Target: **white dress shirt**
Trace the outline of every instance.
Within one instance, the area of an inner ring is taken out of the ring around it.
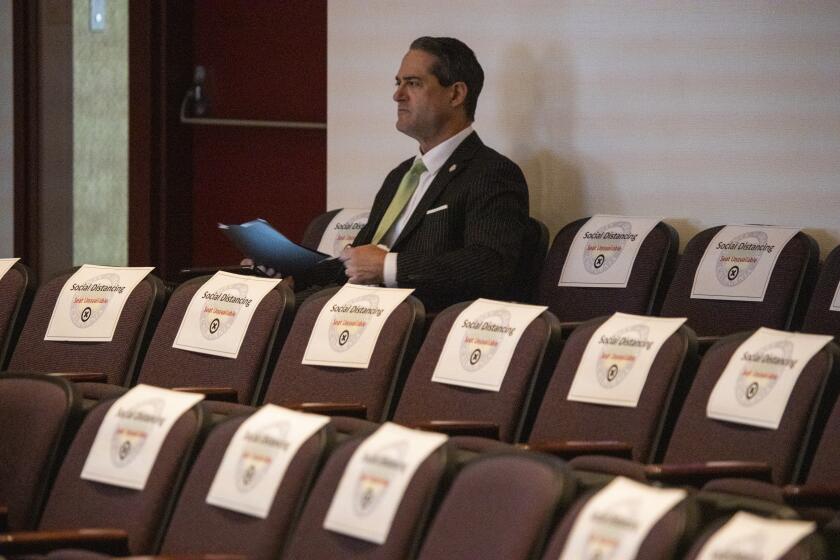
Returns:
[[[441,168],[467,136],[473,132],[472,126],[468,127],[436,146],[424,154],[420,154],[414,159],[421,158],[427,170],[420,175],[418,186],[405,206],[392,227],[388,230],[381,241],[380,246],[386,249],[390,248],[399,236]],[[388,252],[385,257],[383,273],[385,287],[397,287],[397,257],[398,253]]]

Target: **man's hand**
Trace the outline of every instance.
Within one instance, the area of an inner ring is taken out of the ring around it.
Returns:
[[[339,257],[344,264],[345,268],[345,273],[348,278],[350,283],[359,284],[380,284],[384,281],[383,276],[384,262],[387,251],[375,245],[366,245],[358,247],[348,247],[343,250]]]

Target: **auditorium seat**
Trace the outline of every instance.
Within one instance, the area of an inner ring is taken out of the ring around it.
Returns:
[[[158,549],[168,517],[206,426],[207,417],[200,403],[195,405],[176,421],[165,439],[143,490],[135,490],[82,479],[81,473],[104,417],[115,401],[107,401],[97,405],[87,414],[71,444],[54,482],[36,531],[7,533],[0,534],[0,555],[36,554],[64,548],[91,548],[110,554],[119,555],[152,553]]]
[[[81,419],[81,396],[70,382],[56,377],[34,374],[17,375],[7,374],[0,377],[0,508],[6,508],[8,513],[6,527],[0,522],[0,530],[30,530],[36,527],[53,479]]]
[[[831,251],[824,261],[805,315],[802,327],[802,332],[831,335],[836,341],[840,341],[840,311],[829,310],[840,283],[840,245]]]
[[[557,512],[568,506],[576,491],[576,483],[570,469],[564,463],[552,457],[535,453],[510,452],[481,455],[467,462],[456,475],[433,519],[418,556],[418,560],[526,560],[538,557]]]
[[[622,560],[646,560],[650,559],[663,560],[679,560],[690,542],[698,532],[702,518],[696,503],[690,495],[669,509],[651,528],[640,544],[637,554],[632,557],[621,555]],[[601,489],[595,489],[587,492],[578,498],[559,520],[553,530],[541,560],[553,560],[561,558],[574,526],[583,509],[598,493]],[[609,548],[612,543],[597,542],[596,537],[589,543],[591,548],[587,549],[586,556],[562,556],[572,558],[612,558],[615,551]],[[625,503],[614,513],[628,515],[634,520],[640,512],[632,511],[632,504]],[[614,537],[619,543],[623,532],[615,530]],[[606,531],[602,530],[600,536],[607,537]]]
[[[445,444],[434,451],[420,464],[407,488],[394,517],[390,530],[384,543],[380,545],[336,532],[324,528],[324,521],[346,466],[362,440],[355,438],[346,441],[330,454],[311,491],[283,556],[287,560],[305,559],[310,560],[401,560],[414,557],[433,507],[455,466],[453,448]]]
[[[39,287],[36,293],[29,314],[8,365],[8,370],[14,372],[64,373],[101,375],[108,384],[128,386],[132,383],[165,302],[166,292],[162,282],[152,274],[148,274],[135,288],[126,302],[111,342],[76,342],[44,340],[56,301],[63,286],[77,269],[73,269],[59,274]]]
[[[690,298],[696,271],[707,247],[714,237],[724,226],[719,226],[702,231],[689,240],[679,261],[679,265],[662,306],[661,315],[671,317],[687,317],[687,323],[700,337],[701,353],[717,338],[738,332],[755,329],[762,326],[780,330],[796,330],[801,326],[803,314],[817,274],[819,250],[815,240],[810,236],[800,231],[791,239],[780,253],[768,283],[763,302],[702,299]]]
[[[32,271],[18,260],[0,279],[0,371],[5,370],[31,305],[36,286],[36,282]]]
[[[577,233],[590,218],[583,218],[567,224],[556,235],[549,251],[532,302],[547,306],[564,325],[564,332],[583,321],[618,312],[641,315],[650,315],[656,313],[669,280],[673,274],[679,245],[679,238],[675,228],[664,222],[660,222],[653,228],[640,247],[626,288],[560,287],[558,283],[569,251]]]
[[[840,372],[836,347],[831,343],[818,352],[805,366],[792,391],[777,430],[766,429],[707,417],[707,405],[712,391],[733,353],[753,333],[740,333],[722,339],[708,351],[701,362],[693,383],[681,409],[663,457],[663,464],[647,466],[646,471],[648,479],[677,484],[690,484],[700,486],[712,478],[743,477],[764,479],[778,485],[796,480],[809,449],[809,442],[820,433],[825,422],[827,414],[837,397]]]
[[[397,395],[419,345],[425,316],[422,303],[411,295],[400,303],[384,324],[367,368],[355,369],[302,364],[302,360],[315,323],[323,307],[339,289],[331,288],[316,293],[306,299],[298,311],[288,336],[277,360],[262,402],[323,414],[356,416],[377,422],[385,421],[390,415]],[[224,405],[213,403],[214,411],[224,412]]]
[[[278,346],[282,343],[294,314],[295,302],[293,292],[284,284],[280,283],[267,293],[255,311],[236,358],[230,358],[189,351],[172,347],[192,297],[211,276],[204,276],[182,283],[171,295],[150,343],[136,382],[167,388],[175,388],[208,394],[208,399],[225,400],[242,404],[254,404],[265,382]],[[95,383],[83,383],[79,385],[85,397],[98,400],[115,397],[122,392],[118,389]]]
[[[312,250],[317,250],[327,227],[333,219],[342,209],[340,208],[327,211],[315,217],[307,226],[302,237],[301,245]]]
[[[160,550],[161,555],[197,555],[209,553],[239,555],[256,560],[278,558],[302,507],[308,492],[326,455],[333,444],[333,428],[327,424],[304,442],[287,468],[266,519],[240,513],[208,504],[207,497],[228,445],[235,432],[248,417],[239,415],[216,425],[209,434],[189,474],[179,497]]]
[[[544,223],[533,217],[529,217],[528,226],[523,240],[522,249],[516,268],[517,272],[515,281],[509,296],[510,301],[525,302],[531,302],[536,289],[547,253],[549,236],[548,229]]]
[[[596,453],[624,456],[646,463],[658,460],[657,451],[665,443],[697,367],[696,340],[690,329],[682,326],[666,340],[655,358],[636,407],[610,406],[570,400],[567,397],[585,350],[593,334],[608,318],[599,318],[585,323],[576,329],[565,343],[560,357],[551,377],[527,440],[531,448],[568,457]]]
[[[821,560],[837,557],[833,554],[829,554],[825,540],[819,533],[813,533],[804,538],[780,556],[772,556],[776,560]],[[696,560],[706,544],[722,526],[728,522],[731,515],[717,520],[707,525],[701,535],[697,537],[685,556],[685,560]],[[755,548],[750,548],[750,543],[744,543],[742,547],[734,547],[733,556],[720,554],[720,558],[742,558],[746,559],[770,557],[760,554],[765,551],[759,547],[763,544],[759,541],[755,543]]]
[[[450,435],[473,435],[490,437],[506,442],[517,441],[524,428],[526,413],[534,396],[535,388],[542,385],[541,377],[550,372],[559,346],[559,322],[549,311],[542,312],[523,332],[509,365],[500,390],[496,392],[436,382],[431,380],[448,334],[458,316],[472,302],[463,302],[449,307],[438,314],[427,335],[408,376],[392,420],[400,424],[426,430],[441,431]]]

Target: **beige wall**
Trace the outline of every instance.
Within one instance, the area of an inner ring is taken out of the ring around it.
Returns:
[[[117,0],[107,1],[106,30],[92,33],[89,26],[90,0],[73,0],[73,259],[75,264],[89,263],[113,265],[127,264],[128,198],[128,2]]]
[[[544,220],[553,232],[572,219],[596,213],[663,216],[678,228],[683,243],[702,228],[724,223],[769,223],[803,227],[820,241],[824,255],[840,238],[840,2],[690,1],[645,0],[608,2],[542,0],[510,2],[477,0],[424,2],[358,0],[329,2],[328,27],[328,207],[358,206],[360,200],[371,200],[387,170],[413,153],[415,144],[394,130],[393,77],[411,39],[421,35],[453,35],[472,45],[488,76],[474,125],[484,140],[521,164],[531,187],[532,214]]]

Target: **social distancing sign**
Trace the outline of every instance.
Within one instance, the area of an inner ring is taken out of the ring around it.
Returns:
[[[267,404],[242,423],[230,441],[210,489],[206,500],[209,504],[252,516],[265,519],[269,513],[279,487],[290,464],[303,444],[329,422],[329,417],[298,412]]]
[[[777,429],[799,376],[813,356],[832,340],[831,336],[805,334],[760,328],[740,345],[727,364],[710,395],[707,405],[707,417],[769,429]]]
[[[840,283],[839,281],[834,296],[830,305],[830,311],[836,311],[840,312]]]
[[[708,540],[697,555],[697,560],[724,560],[728,559],[739,560],[777,560],[781,558],[798,543],[816,530],[816,523],[809,521],[767,519],[740,510]]]
[[[108,342],[112,340],[124,306],[135,287],[152,271],[154,267],[112,267],[92,265],[83,265],[66,281],[60,292],[55,304],[44,340],[55,341]]]
[[[330,255],[336,257],[340,255],[344,248],[352,244],[361,229],[366,225],[370,213],[370,209],[358,209],[346,208],[341,210],[335,215],[326,228],[317,248],[318,252]]]
[[[186,393],[140,384],[136,386],[114,402],[104,417],[90,450],[81,474],[82,479],[138,490],[142,490],[155,463],[161,448],[171,428],[183,414],[204,398],[202,394]]]
[[[352,284],[347,283],[323,307],[312,330],[302,362],[307,365],[319,365],[332,367],[367,368],[386,321],[397,307],[412,293],[414,289],[385,288]]]
[[[19,258],[4,258],[0,260],[0,279],[2,279],[9,270],[13,267],[15,263],[19,261]]]
[[[280,279],[240,275],[219,271],[204,283],[196,292],[192,298],[183,317],[173,344],[174,348],[200,353],[236,359],[253,317],[262,299],[279,283]]]
[[[578,365],[568,396],[568,400],[613,406],[636,407],[654,361],[664,343],[685,322],[686,318],[662,318],[616,313],[596,329],[589,341]]]
[[[634,217],[603,215],[596,215],[589,219],[576,234],[563,265],[558,285],[566,287],[626,288],[631,273],[639,250],[646,237],[662,219],[658,217]]]
[[[639,548],[655,524],[672,508],[685,499],[687,491],[679,489],[662,489],[644,485],[622,477],[617,477],[588,501],[577,516],[559,560],[598,559],[602,558],[629,559],[637,558]]]
[[[520,338],[530,323],[544,311],[547,307],[479,299],[467,307],[458,315],[447,336],[432,377],[434,382],[499,392]]]
[[[336,532],[381,545],[386,542],[395,516],[410,483],[420,465],[448,439],[445,435],[408,429],[391,423],[385,423],[356,449],[347,465],[334,495],[324,522],[324,528]]]
[[[732,300],[761,302],[764,298],[766,290],[780,253],[800,228],[754,225],[730,225],[724,227],[716,234],[707,247],[696,270],[690,297],[697,299]]]

